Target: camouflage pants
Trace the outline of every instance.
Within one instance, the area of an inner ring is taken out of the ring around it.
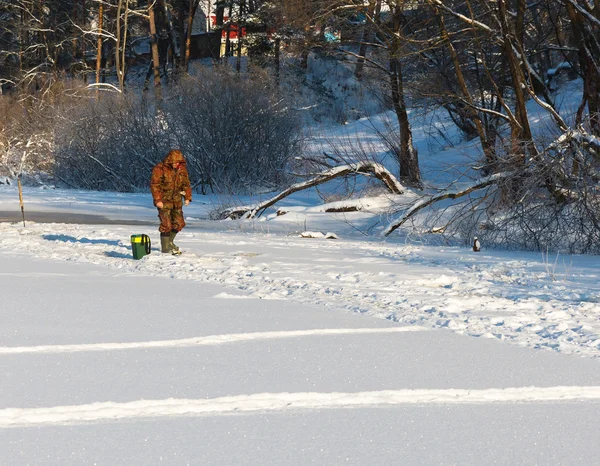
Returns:
[[[165,208],[161,209],[158,209],[158,215],[160,222],[159,231],[162,233],[166,233],[170,232],[174,230],[178,232],[184,228],[185,224],[183,213],[181,208]]]

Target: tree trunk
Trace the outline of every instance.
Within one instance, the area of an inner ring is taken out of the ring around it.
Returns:
[[[185,56],[187,52],[187,43],[186,41],[187,33],[185,29],[185,16],[183,8],[179,8],[178,11],[178,18],[177,16],[179,35],[179,43],[180,45],[178,66],[181,71],[185,71]]]
[[[474,122],[482,147],[488,168],[486,171],[489,175],[490,168],[494,166],[496,162],[496,158],[493,147],[486,135],[484,127],[478,113],[474,108],[474,103],[467,85],[462,69],[458,55],[451,40],[445,25],[444,19],[440,12],[436,10],[436,14],[441,33],[442,38],[447,44],[454,67],[459,87],[465,99],[468,103],[468,111],[473,122]]]
[[[22,9],[19,16],[20,17],[19,34],[19,52],[18,56],[19,70],[19,80],[23,75],[23,52],[25,44],[25,31],[24,16],[24,12]]]
[[[102,36],[103,32],[103,3],[100,1],[98,11],[98,29],[97,48],[96,71],[96,82],[97,86],[96,91],[96,98],[99,99],[99,88],[98,84],[100,83],[101,75],[102,53],[102,48],[103,40]]]
[[[156,28],[154,12],[152,0],[150,0],[148,8],[149,16],[149,21],[151,37],[151,44],[153,64],[154,82],[155,92],[157,100],[160,100],[162,97],[161,89],[160,70],[160,62],[158,48],[158,38]]]
[[[124,16],[124,25],[123,30],[124,28],[122,44],[121,60],[121,64],[122,70],[121,68],[122,85],[123,91],[124,87],[126,78],[127,67],[126,58],[126,50],[128,30],[128,24],[129,4],[129,0],[126,0]]]
[[[519,163],[524,162],[524,147],[534,157],[538,157],[539,154],[533,142],[531,130],[526,107],[526,100],[524,89],[528,84],[525,79],[519,59],[515,53],[513,41],[513,34],[509,26],[508,19],[509,16],[506,7],[505,0],[498,0],[498,10],[503,42],[504,56],[508,63],[512,85],[515,96],[515,113],[516,124],[511,122],[511,131],[512,151],[516,161]]]
[[[168,28],[168,37],[170,49],[171,61],[172,67],[175,68],[176,44],[175,32],[173,26],[172,17],[169,11],[168,6],[165,0],[160,0],[164,16],[165,22]],[[169,55],[167,52],[167,58]],[[180,46],[181,49],[181,43]]]
[[[447,199],[455,199],[463,197],[475,191],[483,189],[493,185],[497,185],[505,180],[514,178],[515,174],[513,171],[495,174],[480,180],[473,184],[463,189],[443,192],[432,196],[427,200],[419,199],[416,203],[388,225],[382,232],[383,236],[388,236],[394,231],[401,226],[418,212],[437,202]]]
[[[392,103],[399,125],[400,146],[397,156],[400,166],[400,178],[416,187],[421,187],[421,177],[418,159],[418,154],[413,145],[412,134],[405,99],[402,65],[400,59],[400,41],[402,20],[400,6],[398,6],[393,13],[393,25],[392,36],[388,43],[389,63],[389,75],[390,79]]]
[[[125,0],[124,25],[121,24],[121,20],[123,8],[123,0],[119,0],[117,6],[116,39],[115,57],[116,71],[119,83],[119,88],[122,93],[124,90],[126,64],[125,59],[128,24],[129,0]]]
[[[364,68],[364,64],[368,46],[373,41],[373,23],[379,15],[381,8],[381,0],[369,0],[369,4],[367,12],[367,17],[362,36],[359,48],[358,57],[355,70],[355,77],[357,81],[361,81],[363,76]]]
[[[570,3],[566,3],[567,10],[570,21],[573,36],[577,45],[579,61],[584,83],[583,87],[582,110],[585,102],[587,102],[591,131],[596,136],[600,136],[600,73],[595,62],[598,56],[598,51],[595,46],[595,40],[588,40],[587,36],[592,34],[587,31],[582,15]]]
[[[274,60],[275,68],[275,78],[277,86],[281,85],[280,84],[280,56],[281,40],[278,36],[275,40],[275,56]]]
[[[86,39],[84,34],[82,37],[82,57],[84,73],[83,74],[84,83],[88,83],[88,72],[86,56],[87,51],[86,48]],[[87,16],[86,1],[82,0],[82,22],[84,29],[87,29]]]
[[[225,0],[219,0],[215,5],[215,26],[218,28],[222,28],[224,22]]]
[[[296,192],[322,184],[336,178],[360,174],[374,176],[382,182],[391,193],[400,195],[404,193],[405,189],[397,179],[384,167],[378,163],[369,161],[335,167],[318,174],[310,180],[294,184],[274,197],[252,207],[239,207],[229,208],[219,213],[219,218],[224,219],[237,219],[241,218],[252,219],[261,214],[266,209],[286,197]]]
[[[418,155],[412,143],[412,135],[405,101],[402,70],[400,60],[393,56],[390,60],[390,73],[392,100],[394,109],[399,125],[400,147],[397,155],[400,166],[400,178],[418,188],[421,184],[421,178],[418,160]]]
[[[230,1],[229,6],[229,12],[227,29],[226,34],[225,52],[226,62],[228,62],[228,58],[231,54],[231,29],[232,19],[233,1]]]
[[[122,93],[123,89],[123,79],[121,75],[121,66],[120,59],[121,61],[120,49],[122,45],[121,40],[121,18],[122,6],[123,0],[118,0],[117,8],[116,29],[116,36],[115,59],[115,64],[117,76],[119,83],[119,88]]]
[[[237,25],[237,53],[236,66],[236,70],[239,74],[241,72],[242,50],[243,40],[242,42],[243,16],[243,1],[238,8],[240,8],[238,20]]]
[[[211,33],[212,29],[211,19],[212,5],[212,1],[210,0],[206,0],[207,12],[208,13],[206,25],[206,31]]]
[[[79,50],[79,43],[78,45],[79,40],[77,36],[73,35],[71,39],[72,47],[72,60],[75,61],[78,56]],[[71,15],[72,21],[76,22],[78,17],[77,12],[78,8],[77,7],[77,3],[73,2]],[[84,26],[83,22],[81,26]]]
[[[199,5],[199,0],[190,0],[189,16],[188,19],[187,30],[185,46],[185,52],[184,69],[187,74],[189,71],[189,62],[190,58],[191,42],[193,23],[196,12]]]
[[[239,7],[239,12],[237,24],[237,51],[236,70],[239,74],[241,72],[242,50],[243,41],[242,40],[242,35],[243,27],[245,23],[245,17],[246,13],[245,2],[244,0],[240,0]]]
[[[304,32],[305,37],[304,44],[302,48],[300,60],[300,68],[305,71],[308,69],[308,62],[310,50],[309,42],[310,26],[306,25]]]

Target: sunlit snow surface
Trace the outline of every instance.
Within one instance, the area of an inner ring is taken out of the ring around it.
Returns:
[[[269,215],[254,222],[205,220],[217,201],[198,196],[186,211],[188,225],[176,240],[185,253],[178,258],[159,253],[156,213],[148,194],[110,194],[25,188],[26,213],[84,213],[135,224],[0,223],[1,324],[0,329],[0,464],[191,464],[246,465],[315,464],[593,464],[600,454],[595,425],[600,412],[599,265],[596,257],[544,257],[535,253],[519,253],[421,245],[401,236],[385,240],[355,228],[372,224],[379,213],[329,214],[317,208],[315,199],[298,197],[289,201],[286,216]],[[154,242],[152,253],[139,261],[132,258],[130,234],[148,233]],[[0,209],[21,216],[14,186],[0,188]],[[303,232],[334,232],[337,240],[318,235],[299,236]]]
[[[85,193],[85,197],[66,191],[30,189],[25,192],[32,209],[60,211],[70,205],[73,212],[84,206],[87,212],[121,221],[127,208],[127,219],[148,223],[137,225],[102,225],[35,223],[0,223],[0,250],[37,257],[96,264],[124,272],[223,285],[243,293],[250,298],[291,300],[301,303],[344,309],[398,322],[429,327],[442,327],[473,336],[504,340],[523,346],[550,348],[557,351],[596,357],[600,355],[600,264],[594,256],[566,256],[541,253],[490,251],[475,253],[467,248],[408,244],[397,239],[384,240],[375,235],[364,238],[351,224],[370,214],[331,214],[313,211],[305,206],[282,216],[272,216],[262,221],[230,221],[216,222],[205,220],[215,201],[199,199],[186,210],[188,225],[176,239],[186,254],[178,258],[165,257],[158,252],[157,220],[148,195]],[[155,243],[153,253],[139,261],[132,260],[130,234],[148,233]],[[0,189],[0,205],[10,206],[14,189]],[[326,235],[315,236],[315,232],[334,232],[338,239],[326,239]]]

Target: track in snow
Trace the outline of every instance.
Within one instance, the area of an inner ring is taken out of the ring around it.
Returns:
[[[359,392],[355,393],[312,393],[308,392],[292,393],[265,393],[205,399],[185,399],[141,400],[127,403],[103,402],[82,405],[24,409],[19,408],[0,409],[0,428],[23,427],[32,427],[53,424],[76,424],[93,423],[129,419],[152,418],[175,416],[210,416],[240,413],[376,407],[375,406],[483,404],[554,402],[600,402],[600,386],[558,386],[556,387],[522,387],[499,389],[471,390],[457,389],[413,389]]]
[[[427,331],[424,327],[413,326],[407,327],[373,328],[338,329],[320,329],[243,333],[215,335],[172,340],[119,343],[75,344],[71,345],[51,345],[20,347],[0,347],[0,355],[40,353],[46,354],[100,351],[108,351],[155,348],[174,348],[202,346],[210,346],[233,343],[252,341],[317,336],[326,336],[355,334],[397,333]]]

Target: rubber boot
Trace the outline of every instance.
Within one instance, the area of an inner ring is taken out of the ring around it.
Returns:
[[[165,233],[161,232],[160,234],[161,246],[161,252],[164,253],[170,253],[172,252],[171,247],[171,238],[170,233]]]
[[[179,231],[173,230],[170,232],[169,241],[170,247],[172,254],[176,255],[181,253],[179,247],[173,242],[178,232]]]

